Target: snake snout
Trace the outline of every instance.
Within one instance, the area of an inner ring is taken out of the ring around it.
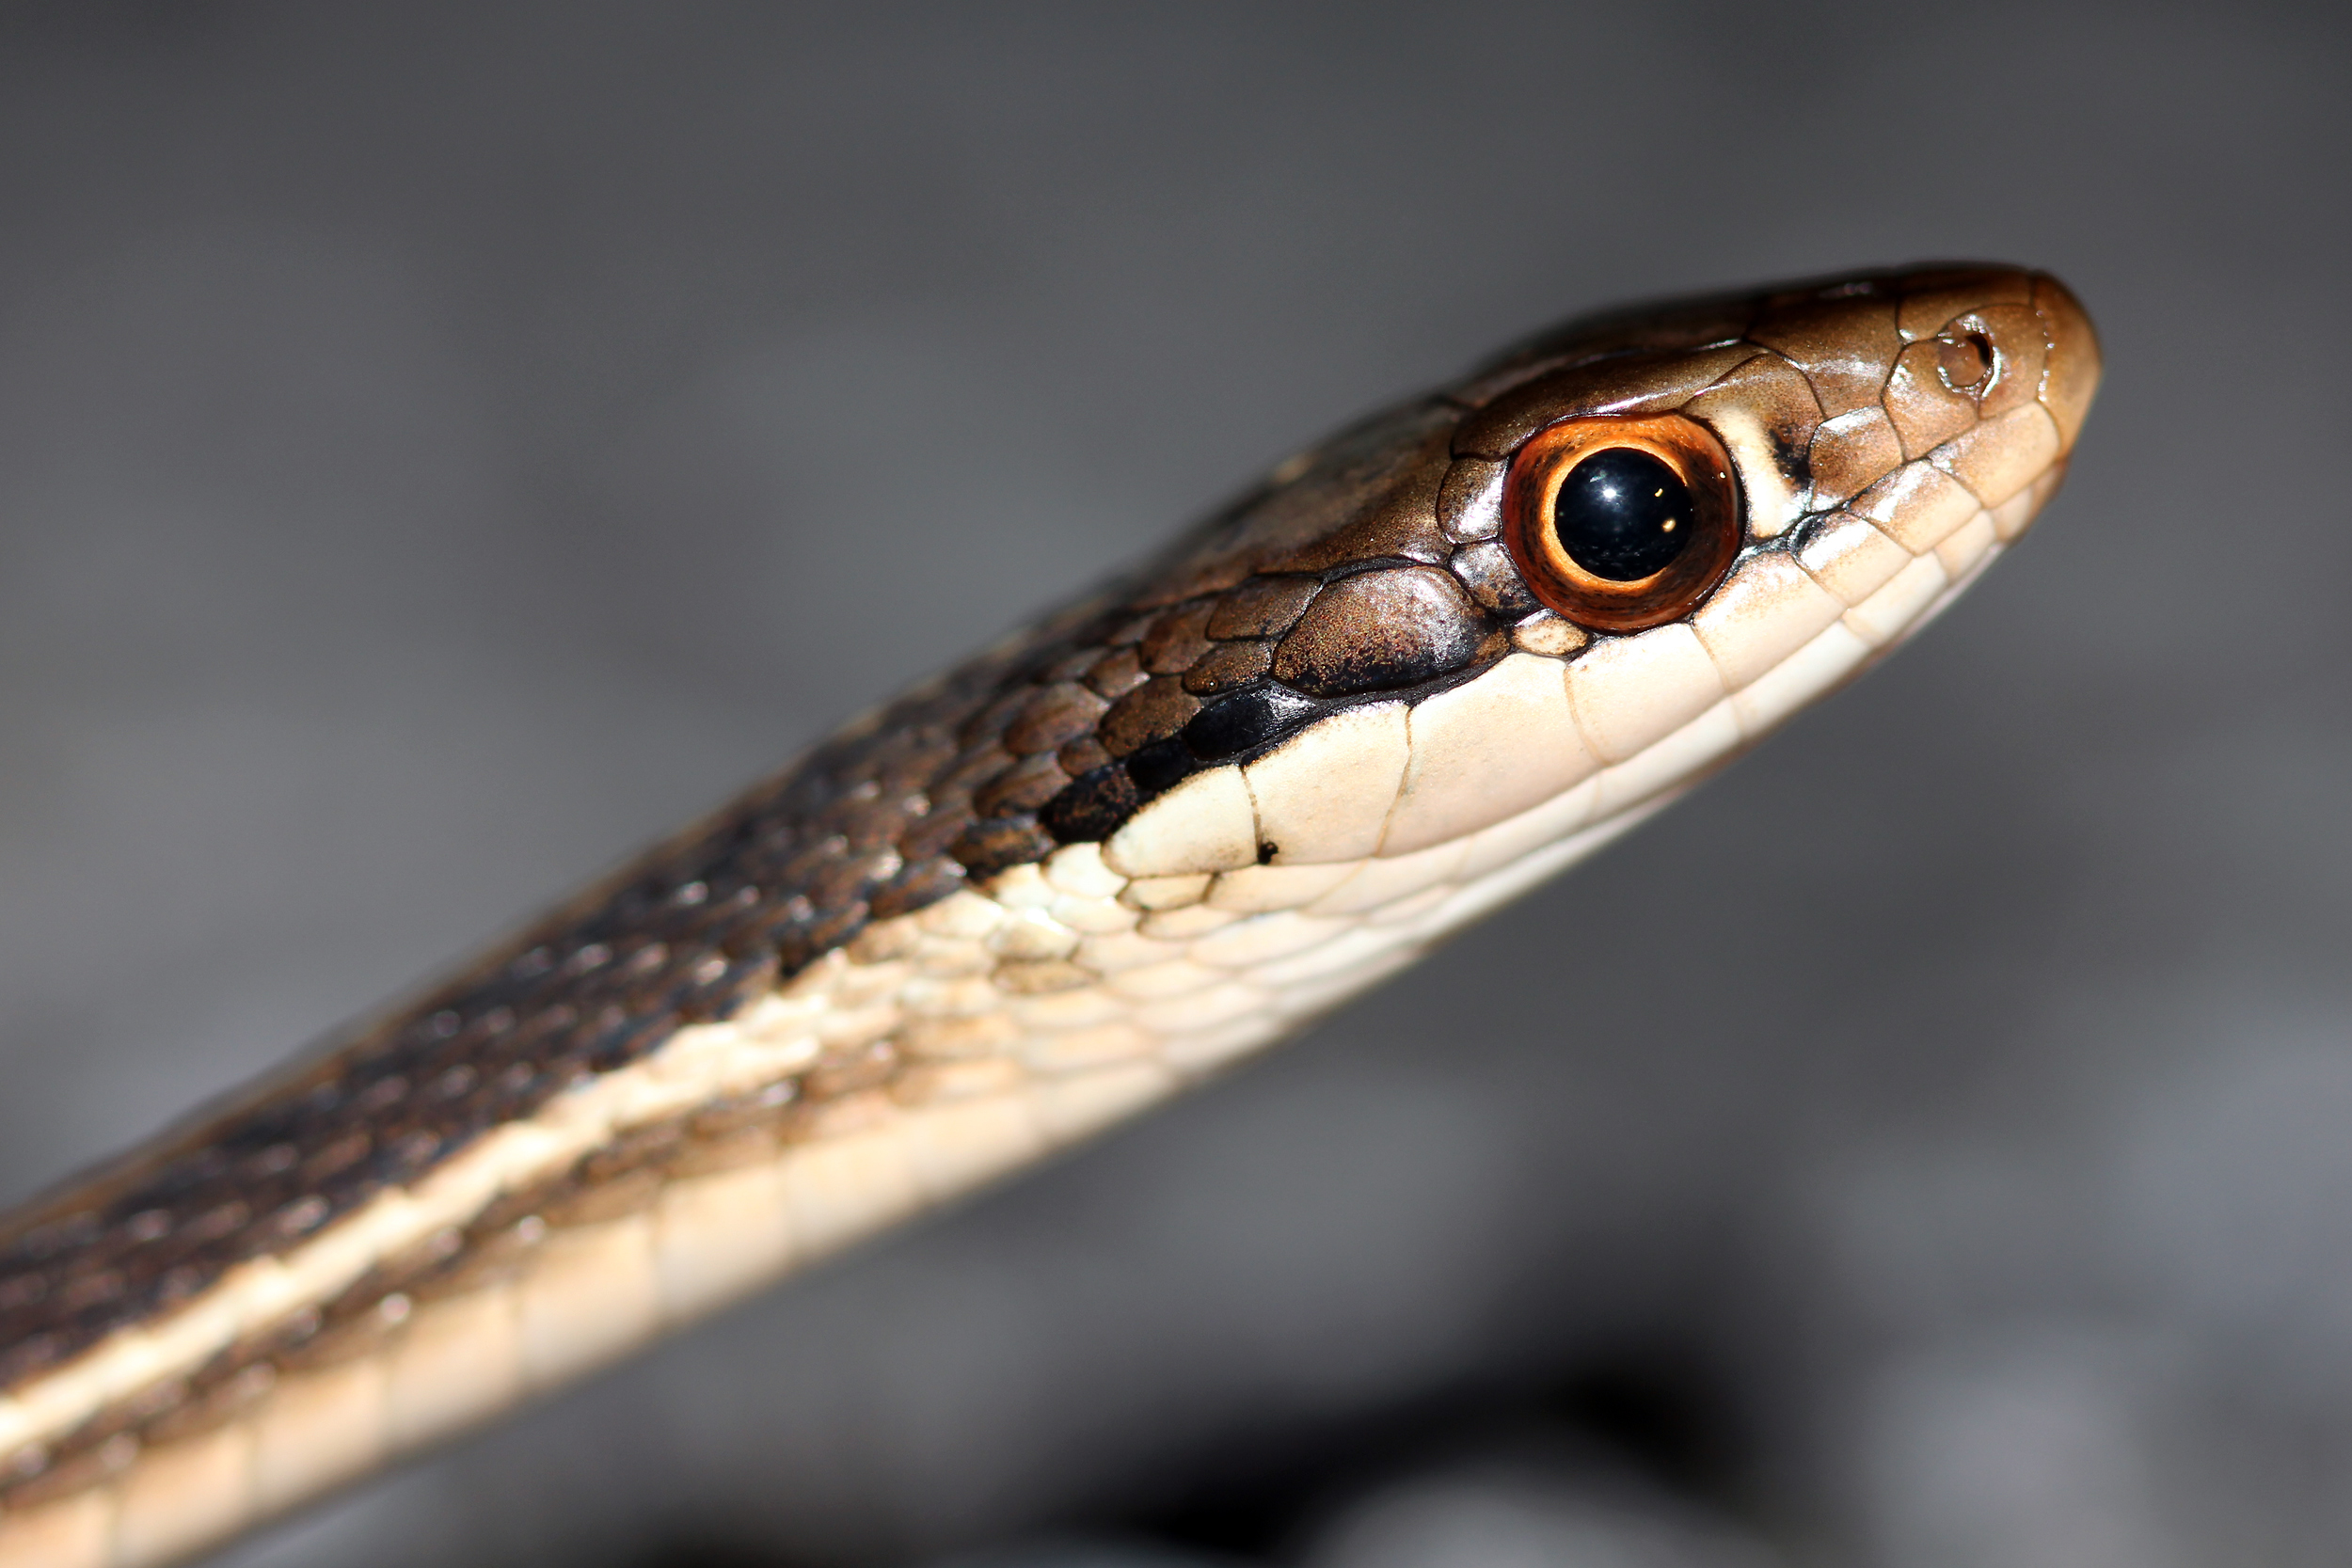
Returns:
[[[1895,325],[1903,342],[1894,358],[1881,401],[1908,461],[1923,458],[1959,482],[1985,507],[1996,510],[2026,488],[2053,484],[2080,430],[2100,378],[2100,352],[2089,318],[2069,290],[2049,275],[2009,268],[1974,268],[1915,273],[1901,278]]]

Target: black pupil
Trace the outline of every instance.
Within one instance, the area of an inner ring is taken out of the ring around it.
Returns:
[[[1645,452],[1627,448],[1609,448],[1579,462],[1563,482],[1554,503],[1553,526],[1561,545],[1576,563],[1596,577],[1613,581],[1632,581],[1646,578],[1671,564],[1683,551],[1693,533],[1692,498],[1686,485],[1668,466]]]

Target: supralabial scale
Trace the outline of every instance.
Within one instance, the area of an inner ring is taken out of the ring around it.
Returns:
[[[1628,828],[1904,639],[2018,538],[2058,485],[2100,372],[2091,325],[2061,284],[2028,271],[1969,265],[1872,275],[1581,318],[1303,452],[1146,564],[875,712],[409,1005],[0,1222],[0,1568],[125,1568],[183,1558],[552,1388],[854,1239],[1066,1146],[1277,1040]]]

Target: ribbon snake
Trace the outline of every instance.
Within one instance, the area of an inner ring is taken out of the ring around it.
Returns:
[[[1571,322],[1298,455],[1144,565],[881,708],[437,986],[121,1158],[0,1218],[0,1568],[125,1568],[183,1559],[553,1388],[861,1236],[1063,1148],[1292,1033],[1473,920],[1615,837],[1914,632],[2019,537],[2058,484],[2100,372],[2090,323],[2054,278],[2001,266],[1936,266],[1611,312]]]

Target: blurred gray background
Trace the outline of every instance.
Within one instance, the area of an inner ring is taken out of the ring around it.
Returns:
[[[1636,295],[1928,257],[2010,258],[2059,271],[2103,326],[2110,375],[2069,486],[2026,548],[1906,654],[1644,832],[1276,1056],[1041,1175],[831,1267],[554,1404],[241,1549],[245,1568],[1257,1560],[1339,1568],[1826,1563],[1945,1568],[2339,1564],[2352,1558],[2352,554],[2344,495],[2351,56],[2341,9],[2202,6],[756,7],[753,5],[9,5],[0,11],[0,1196],[21,1196],[407,985],[876,700],[1148,546],[1304,440],[1556,316]]]

